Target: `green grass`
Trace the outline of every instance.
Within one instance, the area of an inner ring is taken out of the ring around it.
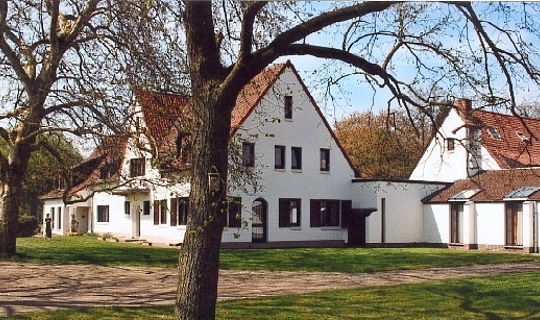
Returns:
[[[293,248],[285,249],[223,250],[220,257],[220,269],[245,270],[331,272],[359,273],[384,271],[400,269],[413,269],[481,264],[539,261],[540,256],[525,254],[493,253],[474,251],[461,251],[433,248]],[[87,264],[165,267],[173,268],[177,265],[179,249],[166,247],[152,247],[133,244],[107,242],[84,236],[85,237],[54,237],[50,240],[39,238],[18,238],[18,255],[11,259],[15,261],[44,264]]]
[[[308,294],[243,300],[223,301],[218,303],[217,312],[217,319],[540,319],[540,273],[525,274],[487,277],[459,280],[436,281],[418,284],[330,291]],[[90,308],[86,309],[35,313],[13,316],[12,319],[44,320],[52,319],[173,319],[174,310],[172,306],[137,308]]]

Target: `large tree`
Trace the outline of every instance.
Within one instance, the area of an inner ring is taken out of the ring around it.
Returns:
[[[520,32],[528,32],[528,37],[536,37],[536,17],[531,16],[530,4],[469,3],[465,2],[448,3],[346,2],[328,4],[322,9],[315,6],[305,9],[296,6],[311,6],[310,3],[186,1],[182,17],[185,29],[194,119],[194,156],[192,169],[191,208],[188,230],[180,257],[179,278],[176,311],[177,319],[211,319],[215,317],[215,304],[217,293],[219,250],[224,221],[222,206],[225,194],[209,191],[208,174],[213,170],[219,172],[223,184],[221,190],[226,190],[227,172],[227,143],[232,109],[240,89],[260,71],[281,56],[292,55],[307,55],[340,61],[349,66],[350,74],[360,76],[368,86],[390,91],[392,101],[407,112],[415,108],[427,113],[430,105],[450,105],[455,97],[463,96],[484,101],[486,105],[506,105],[512,112],[516,106],[517,92],[521,85],[538,86],[534,40],[523,38]],[[426,96],[421,93],[438,86],[447,93],[445,97]],[[317,35],[335,29],[333,41],[317,42]],[[399,63],[407,63],[407,69],[400,73]],[[342,73],[330,79],[342,78]]]
[[[1,145],[5,147],[0,150],[0,256],[9,256],[16,253],[16,230],[23,182],[33,151],[45,148],[53,153],[59,162],[65,162],[61,153],[55,151],[50,138],[58,134],[69,134],[80,139],[98,137],[125,128],[126,107],[131,103],[124,71],[129,64],[136,65],[138,55],[134,54],[134,59],[126,59],[130,54],[131,48],[125,45],[122,38],[116,36],[126,17],[131,21],[146,22],[150,28],[149,17],[135,15],[140,11],[125,9],[124,1],[80,0],[61,1],[57,0],[0,0],[0,101],[0,135]],[[81,145],[83,140],[78,140],[76,144]]]

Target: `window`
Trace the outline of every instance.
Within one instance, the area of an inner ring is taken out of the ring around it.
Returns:
[[[233,228],[240,228],[241,226],[241,198],[239,197],[232,197],[234,198],[229,198],[228,205],[227,226]]]
[[[51,207],[50,213],[51,221],[51,228],[54,229],[55,213],[55,208],[53,207]]]
[[[145,158],[137,158],[135,159],[131,159],[130,162],[130,177],[144,176],[145,174]]]
[[[284,111],[285,119],[287,119],[292,120],[293,114],[293,101],[292,96],[285,96],[284,99]]]
[[[176,140],[176,158],[181,160],[183,163],[188,162],[191,150],[191,135],[188,133],[179,133]]]
[[[287,227],[300,226],[301,214],[301,199],[297,199],[279,198],[279,227]]]
[[[521,202],[507,202],[506,205],[506,221],[505,225],[506,237],[506,245],[515,246],[523,246],[522,237],[522,214],[523,210]]]
[[[62,208],[60,207],[58,207],[57,218],[58,223],[57,224],[57,228],[60,229],[61,229],[62,215]]]
[[[455,148],[455,139],[453,138],[448,138],[446,139],[447,145],[447,150],[449,151],[453,151]]]
[[[517,136],[524,142],[528,144],[529,142],[530,144],[530,140],[529,137],[528,137],[521,132],[516,132]]]
[[[146,216],[150,215],[150,201],[144,201],[143,204],[143,215],[147,215]]]
[[[109,222],[109,206],[107,205],[98,205],[97,208],[97,222]]]
[[[255,147],[254,143],[252,143],[244,142],[242,148],[242,157],[243,165],[247,167],[253,167],[255,166],[255,162],[254,147]]]
[[[340,222],[340,202],[335,200],[322,200],[321,203],[321,226],[339,226]]]
[[[124,214],[126,215],[130,215],[131,211],[131,206],[130,201],[124,201]]]
[[[291,169],[301,170],[302,168],[302,148],[298,147],[292,147],[291,150]]]
[[[496,128],[490,127],[488,127],[486,128],[489,133],[494,139],[498,140],[502,140],[502,139],[499,133]]]
[[[320,170],[325,172],[330,171],[330,149],[326,149],[322,148],[320,150]]]
[[[167,206],[167,200],[154,200],[153,207],[154,217],[154,225],[165,224],[166,224]]]
[[[115,174],[116,174],[119,168],[119,162],[117,161],[115,161],[111,163],[105,163],[100,169],[100,179],[104,180],[110,178]]]
[[[312,199],[310,202],[310,227],[340,227],[338,226],[346,227],[347,225],[346,221],[350,218],[352,204],[352,200],[341,200],[319,199]]]
[[[186,225],[187,221],[189,206],[189,197],[181,197],[179,198],[171,198],[171,217],[170,224],[171,226],[182,225]]]
[[[464,206],[462,202],[456,202],[451,204],[450,215],[450,243],[461,243],[464,241],[462,240],[463,210]]]
[[[275,169],[285,169],[285,152],[286,154],[285,146],[276,145],[275,148]]]

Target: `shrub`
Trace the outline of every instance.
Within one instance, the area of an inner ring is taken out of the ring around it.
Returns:
[[[17,237],[28,237],[33,236],[39,232],[40,228],[40,224],[38,218],[34,216],[26,215],[21,215],[20,217],[19,215],[19,220],[17,228]]]

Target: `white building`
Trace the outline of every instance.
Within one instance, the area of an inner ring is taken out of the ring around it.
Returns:
[[[258,187],[232,185],[229,195],[232,199],[227,225],[223,234],[223,245],[228,247],[341,245],[347,242],[348,232],[344,222],[351,211],[351,181],[358,175],[326,120],[291,63],[287,62],[268,68],[247,85],[239,96],[233,114],[231,138],[232,151],[231,158],[231,171],[240,170],[249,171],[259,176]],[[110,233],[118,237],[174,243],[181,243],[184,237],[189,190],[189,185],[181,182],[171,184],[166,168],[170,164],[178,168],[189,166],[189,160],[185,155],[189,148],[189,132],[184,130],[189,111],[188,98],[179,96],[138,91],[136,111],[140,116],[134,129],[144,133],[123,143],[116,143],[116,157],[98,157],[110,147],[105,142],[89,159],[100,158],[102,162],[94,166],[96,171],[85,183],[85,189],[72,190],[71,194],[105,189],[113,181],[118,185],[111,191],[99,191],[85,202],[62,206],[57,192],[44,196],[44,213],[55,212],[57,223],[52,231],[56,234],[67,234],[70,229],[70,214],[74,212],[88,212],[82,232]],[[102,174],[111,168],[121,173]],[[236,154],[241,160],[241,165],[232,160]],[[74,220],[80,221],[85,219],[82,215],[77,215]],[[175,156],[157,158],[158,154]]]

